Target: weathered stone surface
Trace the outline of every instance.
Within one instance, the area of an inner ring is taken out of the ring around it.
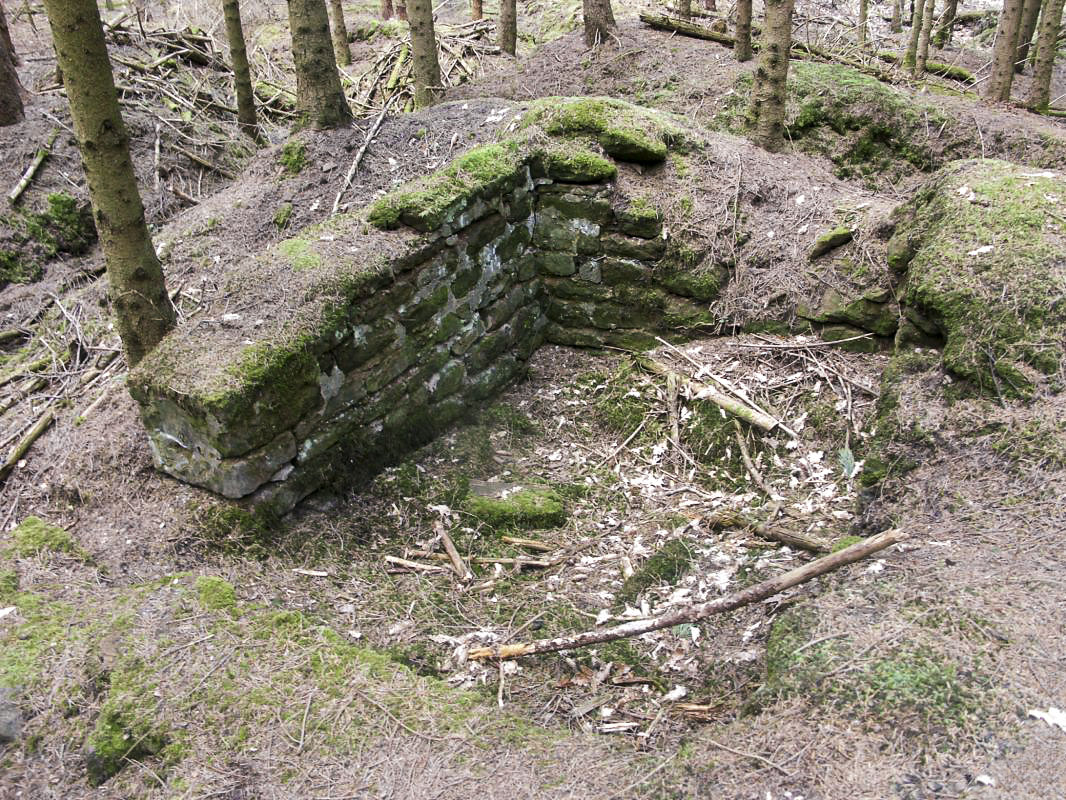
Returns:
[[[0,743],[9,743],[17,741],[21,735],[23,723],[23,716],[17,705],[17,695],[15,689],[0,687]]]

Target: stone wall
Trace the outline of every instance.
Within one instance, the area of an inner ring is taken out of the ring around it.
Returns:
[[[300,336],[247,338],[242,346],[206,360],[195,329],[175,331],[131,376],[131,390],[140,403],[156,465],[176,478],[281,513],[337,474],[369,473],[440,432],[471,408],[493,397],[523,372],[528,358],[542,342],[589,346],[604,344],[640,348],[654,345],[654,334],[690,330],[711,321],[705,309],[726,275],[671,269],[660,213],[644,200],[627,195],[616,181],[587,182],[589,176],[555,168],[549,160],[528,155],[505,180],[492,182],[492,194],[473,193],[447,209],[433,230],[386,232],[368,226],[365,215],[330,224],[327,236],[283,243],[270,258],[289,258],[292,271],[317,269],[319,239],[335,250],[349,244],[358,279],[344,278],[344,289],[299,325],[302,304],[290,303],[283,312],[292,318],[278,329],[300,328]],[[247,274],[268,264],[262,258],[241,268]]]

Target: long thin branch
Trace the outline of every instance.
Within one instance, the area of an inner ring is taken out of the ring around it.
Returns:
[[[657,617],[635,621],[609,628],[520,644],[478,648],[470,651],[469,658],[478,660],[492,658],[507,659],[528,655],[567,650],[633,637],[681,624],[692,623],[713,615],[727,612],[755,603],[846,565],[860,560],[908,538],[908,534],[899,529],[891,529],[842,550],[740,591],[712,600],[675,609]]]

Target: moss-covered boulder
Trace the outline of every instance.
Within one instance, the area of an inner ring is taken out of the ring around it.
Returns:
[[[559,493],[547,486],[528,485],[494,482],[471,482],[471,492],[463,502],[463,510],[493,529],[534,529],[553,528],[563,525],[568,517],[564,499]]]
[[[1036,171],[1001,161],[975,160],[951,164],[930,181],[911,202],[896,210],[900,221],[890,246],[893,267],[906,270],[900,297],[909,318],[925,329],[931,326],[944,339],[943,366],[954,375],[969,380],[983,392],[1026,395],[1040,383],[1060,391],[1066,332],[1066,178],[1061,173]]]

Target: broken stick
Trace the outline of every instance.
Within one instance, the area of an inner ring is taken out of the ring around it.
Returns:
[[[525,643],[479,648],[470,651],[469,658],[479,660],[492,658],[507,659],[528,655],[567,650],[628,638],[681,624],[693,623],[713,615],[730,611],[761,601],[783,591],[843,566],[860,560],[908,538],[908,534],[899,529],[890,529],[835,553],[816,560],[771,579],[723,597],[673,610],[654,618],[633,621],[609,628]]]
[[[10,203],[15,204],[21,195],[30,184],[41,166],[50,153],[60,131],[59,127],[53,128],[46,144],[38,149],[33,160],[27,168],[20,180],[11,190],[7,196]]]
[[[337,214],[342,198],[349,186],[368,148],[375,136],[388,110],[398,93],[389,96],[367,134],[364,142],[357,153],[334,200],[330,216]]]

